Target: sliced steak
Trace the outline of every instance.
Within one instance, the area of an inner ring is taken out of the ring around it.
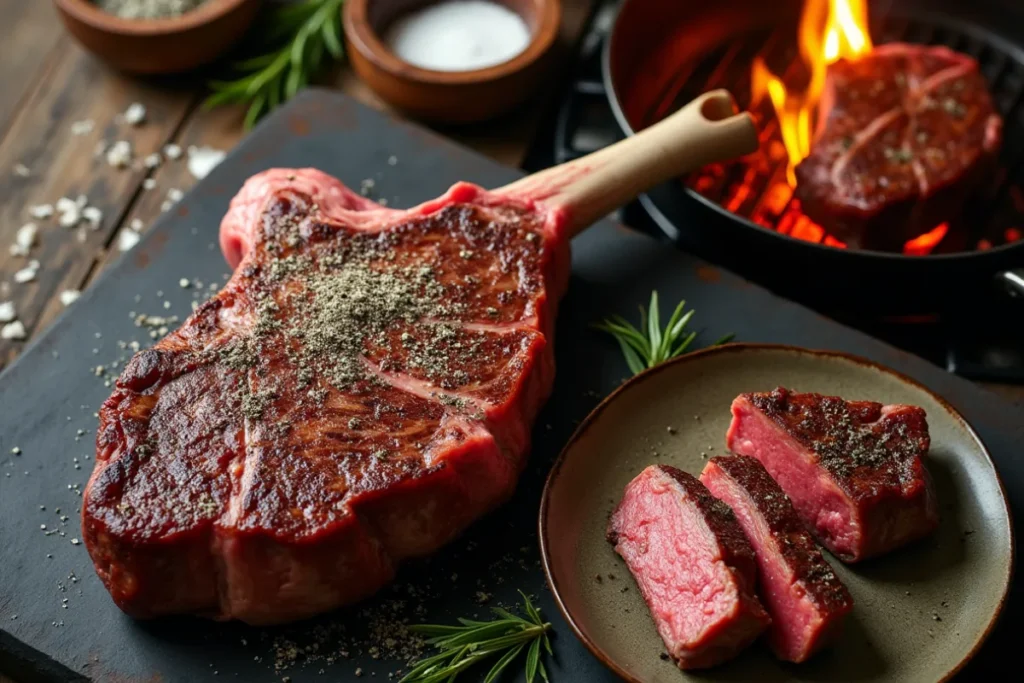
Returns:
[[[769,642],[779,659],[801,663],[839,635],[845,615],[853,608],[852,598],[819,549],[797,514],[790,500],[757,459],[747,456],[730,455],[711,458],[699,478],[713,495],[730,506],[755,550],[759,571],[759,595],[773,621],[768,631]]]
[[[801,394],[778,388],[769,393],[747,393],[736,398],[732,405],[732,421],[726,438],[729,450],[757,458],[790,498],[800,516],[822,544],[841,559],[850,563],[887,552],[932,532],[938,524],[938,508],[924,460],[930,444],[925,412],[919,407],[847,400],[811,393]]]
[[[805,214],[835,237],[852,247],[900,251],[905,242],[959,216],[966,201],[993,172],[1002,136],[1002,124],[976,60],[947,48],[896,43],[883,45],[857,60],[840,60],[829,67],[819,113],[819,130],[809,156],[797,166],[797,195]]]
[[[222,227],[222,247],[236,271],[226,286],[171,334],[130,361],[101,410],[96,462],[82,505],[84,538],[98,573],[119,607],[138,618],[187,612],[264,624],[298,619],[365,598],[390,581],[400,560],[432,552],[511,495],[526,457],[532,420],[551,389],[554,369],[550,340],[556,304],[567,282],[568,249],[560,217],[461,183],[441,198],[405,212],[381,208],[319,171],[276,169],[251,178],[233,201]]]
[[[623,499],[610,517],[608,539],[625,561],[640,588],[668,652],[681,669],[707,668],[729,659],[756,639],[771,621],[755,594],[757,568],[754,552],[730,508],[712,496],[695,477],[670,466],[651,465],[627,485]]]

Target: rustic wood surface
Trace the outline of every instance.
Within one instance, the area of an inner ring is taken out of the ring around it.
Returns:
[[[26,344],[44,332],[63,309],[61,292],[86,289],[120,254],[117,236],[139,220],[143,233],[160,214],[169,189],[186,190],[196,181],[188,171],[186,159],[166,161],[153,171],[143,168],[115,169],[94,152],[100,142],[131,141],[134,158],[139,160],[171,143],[229,150],[243,137],[241,108],[228,108],[206,111],[199,106],[205,93],[202,76],[142,80],[115,73],[83,51],[64,31],[49,0],[0,0],[0,62],[4,67],[0,72],[0,301],[11,301],[28,334],[27,340],[0,340],[0,370],[16,358]],[[521,109],[495,122],[441,132],[507,165],[520,166],[558,79],[552,79],[551,87]],[[84,195],[103,214],[98,228],[61,228],[55,217],[37,220],[29,215],[30,207]],[[563,56],[569,54],[583,30],[595,0],[563,0],[563,23],[558,49]],[[343,66],[320,81],[380,109],[388,108]],[[8,249],[20,227],[30,222],[39,226],[37,239],[28,256],[12,255]],[[147,107],[146,122],[136,127],[116,120],[135,101]],[[41,265],[33,282],[16,283],[13,276],[34,259]],[[73,123],[93,120],[92,131],[75,134]],[[15,171],[19,164],[30,169],[27,177]],[[151,177],[156,187],[145,189],[143,182]],[[1,673],[0,683],[15,683]]]
[[[243,136],[239,109],[201,110],[203,90],[201,78],[139,80],[116,74],[81,50],[63,30],[49,1],[0,0],[0,63],[0,165],[0,301],[11,301],[31,340],[43,332],[64,307],[59,298],[63,291],[84,289],[119,256],[118,234],[140,220],[143,232],[159,215],[169,189],[187,190],[194,182],[184,159],[165,162],[156,169],[114,169],[94,153],[99,142],[131,141],[136,160],[161,150],[165,144],[196,145],[228,150]],[[506,164],[520,166],[551,92],[513,115],[489,124],[442,132]],[[104,214],[98,228],[61,228],[54,219],[32,219],[28,207],[83,195]],[[564,54],[580,34],[594,0],[565,0],[561,48]],[[325,81],[379,109],[385,106],[343,66]],[[28,257],[11,255],[5,246],[13,243],[19,227],[32,221],[39,226],[37,242]],[[135,101],[147,107],[146,123],[136,127],[117,122],[117,116]],[[28,341],[0,340],[0,368],[13,360]],[[18,285],[13,278],[33,258],[41,264],[34,281]],[[991,387],[1012,399],[1024,399],[1024,387]],[[75,135],[72,123],[87,120],[96,122],[92,131]],[[14,172],[19,163],[30,169],[27,178]],[[145,190],[143,183],[149,177],[157,186]],[[11,683],[0,673],[0,683]]]

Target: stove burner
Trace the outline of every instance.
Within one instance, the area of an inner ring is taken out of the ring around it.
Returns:
[[[1024,352],[1020,340],[1024,338],[1024,316],[1020,315],[1022,302],[1010,296],[992,296],[969,310],[945,311],[923,319],[883,320],[845,317],[835,311],[822,311],[834,318],[924,358],[961,376],[981,381],[1024,384]],[[537,150],[539,157],[533,160],[534,167],[572,160],[606,146],[621,138],[620,130],[609,105],[602,74],[601,59],[602,46],[615,13],[616,0],[605,0],[596,11],[588,34],[583,41],[570,87],[558,110],[550,136],[550,147]],[[1024,68],[1004,51],[1000,52],[977,37],[943,27],[891,20],[876,34],[888,42],[901,39],[914,42],[938,42],[977,57],[988,80],[999,87],[994,92],[1001,111],[1024,119]],[[1024,196],[1012,181],[1024,181],[1024,136],[1015,135],[1004,142],[1005,157],[1015,161],[1005,164],[1006,176],[989,195],[999,202],[1000,210],[992,215],[991,221],[1013,227],[1011,219],[1024,220]],[[653,220],[650,201],[639,200],[621,210],[620,220],[655,237],[664,238],[668,227]],[[682,100],[685,78],[677,81],[677,91],[668,101]],[[713,71],[706,64],[704,82],[697,85],[700,92],[705,90]],[[757,51],[747,53],[747,66]],[[762,195],[759,199],[762,204],[773,199]],[[732,90],[738,93],[745,87],[741,83]],[[744,75],[749,92],[749,68]],[[774,173],[786,171],[784,162]],[[1009,272],[1003,277],[1020,277]]]

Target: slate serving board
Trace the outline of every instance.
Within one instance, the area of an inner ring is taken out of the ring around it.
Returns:
[[[732,275],[609,221],[599,224],[574,241],[573,276],[557,327],[557,386],[534,431],[534,453],[513,502],[474,526],[465,537],[433,558],[405,566],[396,585],[369,603],[299,625],[265,630],[182,617],[140,624],[120,614],[96,577],[79,537],[78,494],[92,468],[95,410],[110,391],[93,369],[127,355],[117,342],[148,341],[147,330],[136,327],[128,313],[186,316],[197,291],[178,287],[181,277],[220,282],[228,271],[216,245],[218,225],[232,195],[249,175],[272,166],[316,166],[357,187],[367,177],[375,180],[374,196],[403,207],[436,196],[460,178],[496,188],[519,174],[414,126],[386,117],[340,95],[310,89],[266,121],[69,310],[0,377],[0,670],[22,681],[262,681],[385,680],[400,664],[374,658],[361,637],[388,615],[414,613],[413,621],[442,622],[484,611],[476,591],[490,595],[489,604],[515,601],[517,588],[539,596],[539,606],[555,625],[555,657],[548,663],[554,681],[611,681],[616,679],[575,640],[552,603],[539,564],[535,529],[539,497],[547,468],[580,419],[628,374],[617,347],[588,328],[592,321],[615,311],[631,317],[656,287],[665,303],[684,298],[695,308],[704,343],[732,331],[739,340],[783,343],[857,353],[914,377],[946,398],[973,424],[997,460],[1017,520],[1024,509],[1024,467],[1018,450],[1024,441],[1024,410],[910,355],[833,322]],[[962,678],[973,681],[989,674],[1009,652],[1011,632],[1024,626],[1021,592],[1018,579],[1001,625]]]

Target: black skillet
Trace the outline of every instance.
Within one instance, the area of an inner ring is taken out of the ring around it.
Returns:
[[[739,272],[793,299],[834,310],[885,316],[928,314],[967,304],[978,297],[1013,294],[1024,297],[1024,240],[984,250],[914,257],[873,251],[840,249],[803,241],[763,228],[674,181],[641,196],[641,202],[662,230],[681,247]],[[743,43],[752,35],[781,25],[796,27],[802,0],[719,0],[713,3],[680,2],[676,0],[624,0],[605,45],[603,67],[606,89],[617,121],[627,136],[671,113],[675,100],[701,86],[688,66],[717,50],[756,51]],[[951,0],[890,0],[871,3],[872,26],[878,43],[896,39],[918,42],[940,42],[976,55],[986,76],[1000,82],[996,98],[1005,119],[1004,165],[1019,173],[1024,162],[1024,10],[1004,0],[977,0],[969,4]],[[971,209],[967,215],[984,217],[995,208],[990,202]],[[736,84],[733,91],[740,95],[744,85]]]

